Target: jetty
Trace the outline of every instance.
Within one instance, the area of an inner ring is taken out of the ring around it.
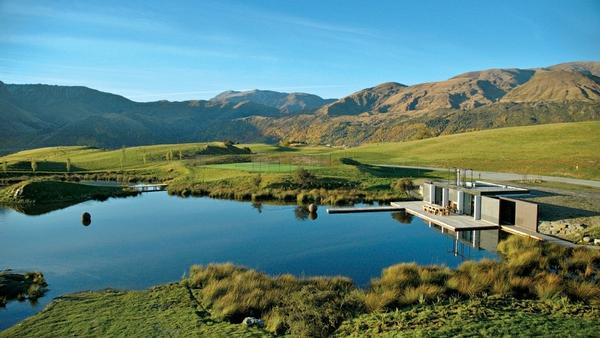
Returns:
[[[167,185],[168,184],[138,184],[136,185],[129,186],[136,191],[141,192],[147,192],[162,191],[166,189]]]
[[[377,207],[357,207],[335,208],[331,208],[327,209],[327,213],[330,214],[353,213],[381,212],[385,212],[404,211],[404,207],[388,206],[379,206]]]

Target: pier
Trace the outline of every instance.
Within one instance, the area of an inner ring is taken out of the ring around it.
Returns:
[[[130,186],[133,190],[140,192],[147,192],[162,191],[166,189],[167,185],[168,184],[141,184],[137,185]]]
[[[388,206],[380,206],[378,207],[355,207],[339,208],[335,208],[327,209],[327,213],[330,214],[353,213],[381,212],[385,212],[404,211],[404,207]]]

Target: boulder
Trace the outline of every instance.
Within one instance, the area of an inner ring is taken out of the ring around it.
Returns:
[[[86,212],[85,211],[82,215],[82,224],[86,226],[87,226],[91,224],[91,217],[90,213]]]
[[[588,236],[584,236],[582,240],[584,243],[590,243],[592,239],[590,239],[592,238]]]
[[[594,238],[594,245],[600,245],[600,238],[596,238],[595,240]]]
[[[308,207],[309,212],[312,213],[316,213],[318,208],[317,204],[311,203]]]
[[[252,317],[247,317],[241,322],[245,325],[249,327],[256,327],[263,328],[264,326],[264,322],[263,320]]]

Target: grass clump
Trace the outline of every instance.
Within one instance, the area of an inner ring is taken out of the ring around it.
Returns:
[[[374,311],[390,310],[395,308],[420,302],[430,302],[444,295],[447,291],[446,282],[452,271],[446,267],[434,266],[419,266],[415,263],[404,263],[392,266],[383,270],[381,277],[372,281],[370,289],[365,296],[365,302],[368,309]]]
[[[466,261],[454,270],[437,266],[419,266],[413,263],[406,263],[395,265],[384,270],[381,277],[373,280],[364,297],[366,307],[371,311],[388,311],[419,303],[432,303],[457,297],[464,299],[476,299],[489,296],[512,297],[519,299],[557,300],[565,298],[575,301],[596,304],[600,303],[600,252],[583,248],[569,249],[553,244],[542,243],[531,239],[513,236],[499,244],[498,250],[501,255],[501,260]]]
[[[342,321],[362,312],[363,304],[356,289],[351,280],[343,277],[298,279],[290,275],[285,275],[273,278],[259,272],[230,264],[193,266],[186,283],[210,310],[214,317],[234,323],[239,323],[248,316],[266,319],[266,328],[275,333],[289,333],[296,336],[326,336],[338,327]]]

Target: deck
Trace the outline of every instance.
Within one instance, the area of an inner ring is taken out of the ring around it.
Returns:
[[[511,225],[499,225],[488,222],[484,220],[474,220],[472,216],[453,214],[446,216],[432,214],[422,210],[426,202],[420,201],[408,201],[404,202],[391,202],[390,206],[368,207],[357,207],[337,208],[327,209],[328,214],[349,213],[378,212],[383,212],[404,211],[441,227],[443,233],[445,229],[455,232],[481,230],[492,230],[496,229],[505,231],[514,234],[529,237],[541,241],[557,244],[568,247],[576,247],[579,245],[555,237],[533,231],[522,227]]]
[[[541,241],[557,244],[568,247],[577,247],[578,245],[565,240],[530,230],[522,227],[511,225],[498,225],[482,220],[474,220],[472,216],[458,215],[443,216],[431,214],[423,211],[424,202],[420,201],[413,201],[411,202],[391,202],[392,206],[404,208],[407,212],[425,220],[436,224],[442,227],[455,231],[481,230],[494,229],[500,229],[509,233],[532,238]]]
[[[411,201],[407,202],[391,202],[392,207],[403,208],[407,212],[420,218],[438,225],[444,228],[454,231],[464,231],[481,230],[498,229],[500,226],[481,220],[474,220],[472,216],[460,215],[453,214],[449,216],[435,215],[423,211],[424,202],[420,201]]]
[[[404,208],[392,206],[382,206],[378,207],[353,207],[339,208],[335,208],[327,209],[327,213],[331,214],[346,213],[354,213],[377,212],[384,212],[403,211]]]

